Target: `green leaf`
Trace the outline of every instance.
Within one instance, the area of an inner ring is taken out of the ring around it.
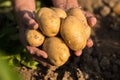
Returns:
[[[37,69],[37,65],[40,64],[36,61],[34,61],[32,60],[27,62],[23,60],[22,62],[21,60],[21,63],[28,67],[33,69]]]
[[[9,65],[14,66],[20,67],[21,66],[19,61],[14,57],[13,57],[9,59]]]
[[[10,7],[11,5],[11,1],[9,0],[5,1],[0,3],[0,7]]]
[[[21,57],[19,52],[16,56],[15,54],[15,58],[19,61],[21,61]]]
[[[10,66],[8,65],[6,60],[1,60],[0,58],[0,70],[1,68],[0,73],[0,80],[21,80],[20,77],[20,75],[16,72],[15,71],[12,66]]]

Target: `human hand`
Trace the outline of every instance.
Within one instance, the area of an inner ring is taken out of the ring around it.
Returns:
[[[84,14],[87,20],[88,24],[90,27],[94,27],[95,23],[96,25],[97,20],[94,15],[88,12],[83,10],[83,14]],[[90,35],[87,41],[86,46],[87,47],[89,48],[92,47],[94,43],[93,42],[93,41],[90,37]],[[82,50],[81,50],[74,52],[76,56],[80,56],[82,54]]]
[[[54,6],[65,10],[66,11],[70,9],[70,8],[79,7],[78,2],[78,0],[52,0]],[[90,13],[83,10],[83,14],[84,14],[90,27],[92,27],[96,24],[97,20],[93,15],[93,14]],[[88,38],[86,46],[89,48],[93,46],[93,42],[91,38],[90,39],[90,35],[89,38]],[[82,50],[74,52],[76,56],[80,56],[82,54]]]
[[[42,63],[43,66],[50,66],[50,64],[48,64],[47,60],[46,60],[42,58],[47,58],[47,54],[43,51],[35,47],[29,46],[26,41],[25,38],[25,32],[27,28],[37,29],[38,27],[38,25],[36,21],[34,15],[35,17],[34,11],[33,13],[31,12],[26,11],[22,11],[18,13],[20,13],[19,17],[20,16],[19,20],[20,26],[20,37],[21,41],[26,48],[32,56],[32,57],[41,63]],[[93,22],[94,23],[90,22],[91,21],[91,16],[94,17],[92,15],[84,12],[85,15],[88,21],[88,23],[90,26],[94,26],[95,23]],[[91,39],[88,39],[87,46],[90,47],[94,44],[93,43]],[[75,54],[76,56],[80,56],[82,53],[82,51],[79,51],[75,52]],[[88,20],[90,19],[90,21]],[[94,21],[94,18],[93,19]]]
[[[28,45],[25,37],[25,33],[28,28],[34,29],[38,29],[38,24],[35,17],[35,13],[31,10],[28,10],[23,9],[16,11],[17,21],[18,19],[19,29],[20,39],[22,43],[33,58],[42,64],[42,65],[47,67],[48,65],[48,67],[51,66],[47,60],[48,55],[47,54],[47,53],[43,51],[38,48],[34,47]]]

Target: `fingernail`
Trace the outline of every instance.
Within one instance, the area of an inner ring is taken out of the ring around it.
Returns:
[[[88,21],[89,25],[93,27],[96,23],[97,22],[96,18],[95,18],[92,16],[88,18]]]
[[[46,52],[42,51],[41,50],[42,55],[44,58],[48,58],[48,56]]]
[[[35,29],[39,28],[38,27],[38,24],[36,24],[32,27]]]
[[[46,54],[45,53],[44,58],[48,58],[48,55]]]
[[[82,51],[80,50],[78,51],[76,51],[75,54],[76,56],[80,56],[82,53]]]
[[[89,48],[93,46],[93,43],[92,39],[88,39],[87,42],[87,47]]]
[[[29,27],[33,29],[37,29],[38,27],[38,25],[36,21],[34,20],[29,20],[28,24],[28,28]]]

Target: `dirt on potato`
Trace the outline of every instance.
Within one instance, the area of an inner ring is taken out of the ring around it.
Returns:
[[[91,48],[86,48],[83,50],[83,54],[79,57],[74,57],[76,56],[70,57],[70,58],[66,64],[56,69],[57,68],[51,68],[49,69],[39,65],[39,67],[37,70],[33,70],[26,68],[21,68],[20,71],[23,75],[25,75],[26,80],[120,80],[120,16],[120,12],[116,11],[116,9],[120,9],[120,6],[116,8],[115,6],[118,5],[120,5],[120,0],[96,0],[98,1],[90,0],[79,0],[79,3],[82,5],[83,9],[93,13],[97,19],[97,23],[93,29],[92,35],[91,38],[92,38],[94,42],[94,46]]]

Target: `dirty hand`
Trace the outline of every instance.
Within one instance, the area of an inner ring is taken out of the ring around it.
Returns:
[[[22,43],[28,51],[33,58],[38,61],[44,66],[48,66],[51,64],[48,64],[47,59],[48,56],[47,53],[46,53],[38,48],[34,47],[28,45],[26,40],[25,37],[25,30],[26,32],[27,28],[36,29],[38,28],[38,24],[35,19],[35,12],[34,14],[35,8],[35,4],[34,0],[28,1],[30,0],[26,1],[28,0],[16,0],[14,1],[13,2],[13,3],[16,15],[16,18],[18,22],[19,26],[20,39]]]
[[[94,18],[93,14],[89,13],[90,12],[83,11],[83,13],[85,16],[90,27],[94,27],[94,25],[95,25],[97,21],[95,17]],[[87,41],[86,47],[87,46],[89,48],[93,46],[93,42],[91,38],[89,37]],[[82,53],[81,49],[80,51],[76,51],[75,54],[76,56],[80,56]]]
[[[52,0],[54,6],[60,8],[61,8],[67,11],[69,9],[75,7],[79,7],[78,0]],[[93,16],[94,15],[85,11],[83,11],[83,13],[85,16],[89,25],[91,26],[89,27],[93,27],[96,23],[97,21],[96,18]],[[90,37],[87,41],[87,45],[86,46],[90,48],[91,47],[93,46],[93,42],[91,38]],[[76,56],[80,56],[82,53],[81,49],[80,51],[76,51],[75,54]]]

